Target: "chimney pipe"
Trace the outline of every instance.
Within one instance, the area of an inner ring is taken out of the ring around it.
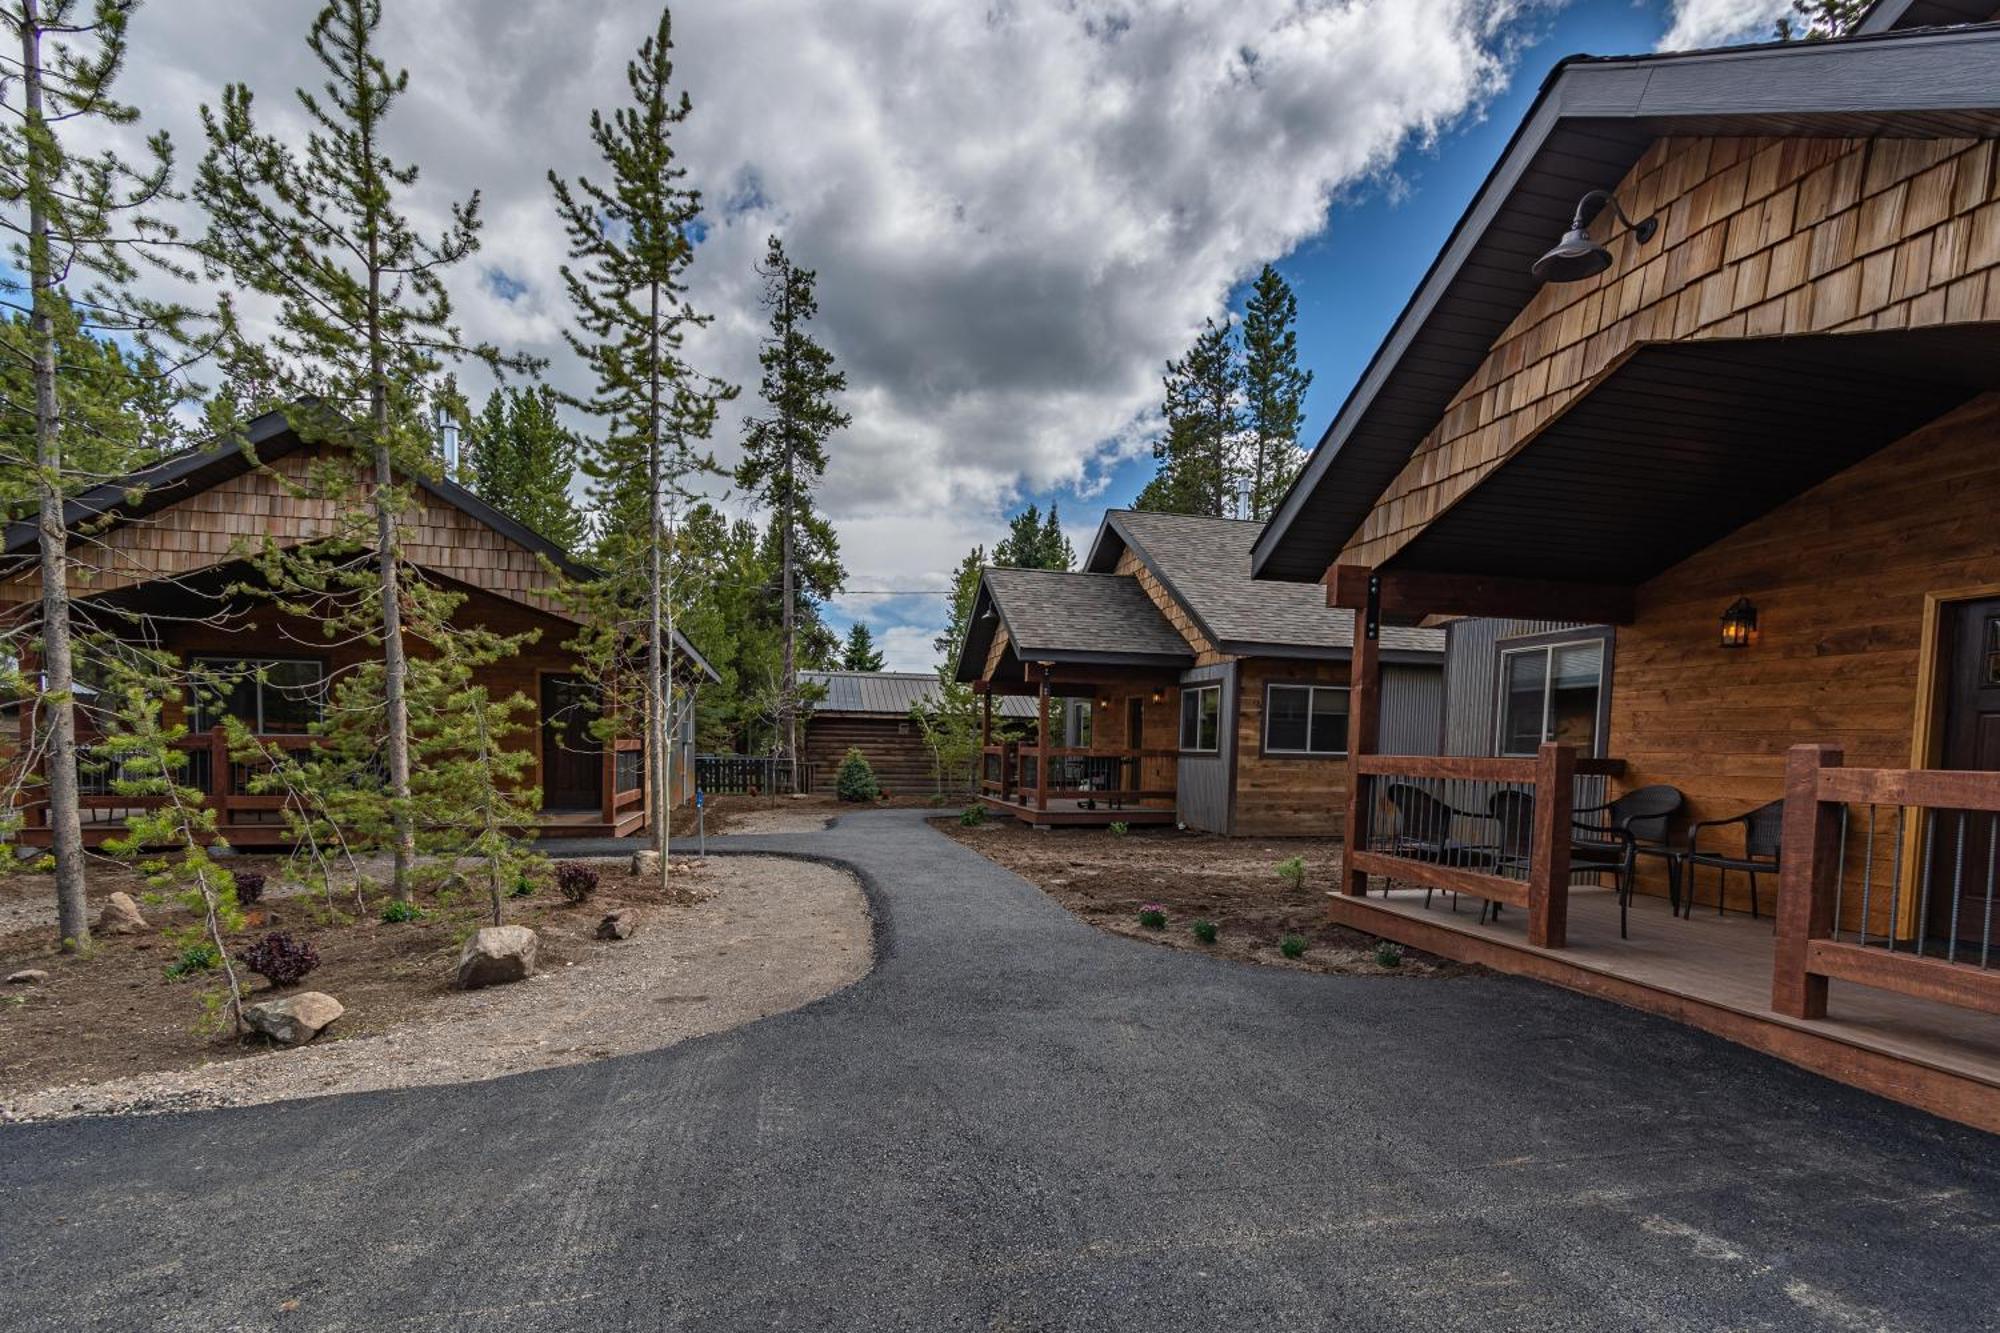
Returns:
[[[454,481],[458,479],[460,456],[459,427],[446,408],[441,406],[437,409],[436,417],[445,478]]]

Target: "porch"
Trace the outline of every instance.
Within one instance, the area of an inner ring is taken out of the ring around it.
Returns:
[[[988,809],[1039,826],[1172,825],[1175,821],[1177,750],[1094,747],[1044,747],[1020,742],[983,746],[979,799]]]

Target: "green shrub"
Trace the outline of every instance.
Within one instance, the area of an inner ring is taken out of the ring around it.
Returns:
[[[1123,837],[1129,832],[1129,824],[1124,821],[1113,821],[1108,827],[1110,833],[1114,836]]]
[[[396,924],[413,922],[423,918],[424,910],[413,901],[402,899],[392,899],[385,903],[380,912],[380,921],[389,924]]]
[[[1165,908],[1158,904],[1146,904],[1141,907],[1138,913],[1139,924],[1143,927],[1154,930],[1163,929],[1167,923]]]
[[[1386,969],[1399,968],[1403,960],[1403,950],[1398,944],[1385,940],[1378,943],[1374,951],[1374,960],[1380,966]]]
[[[949,799],[943,792],[937,792],[928,798],[928,805],[933,808],[941,808],[947,804]]]
[[[1280,952],[1286,959],[1297,959],[1303,956],[1309,944],[1305,937],[1296,933],[1287,933],[1280,938],[1279,945]]]
[[[838,772],[836,789],[839,800],[851,802],[872,802],[880,798],[881,790],[869,762],[858,748],[850,748],[844,757]]]
[[[175,959],[166,966],[165,973],[169,979],[182,979],[212,972],[221,965],[220,954],[212,943],[204,941],[185,945]]]
[[[1191,931],[1200,942],[1206,945],[1214,944],[1218,937],[1219,929],[1216,923],[1205,918],[1195,920],[1191,927]]]
[[[1302,856],[1294,856],[1278,863],[1275,869],[1278,876],[1294,893],[1304,888],[1307,871],[1306,863]]]
[[[987,810],[982,804],[974,804],[964,808],[959,817],[959,821],[962,827],[978,827],[987,822]]]
[[[517,873],[513,884],[508,892],[508,896],[514,898],[521,898],[531,896],[536,892],[536,885],[528,873],[524,871]]]

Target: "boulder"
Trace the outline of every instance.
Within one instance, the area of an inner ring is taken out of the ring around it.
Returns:
[[[45,970],[31,968],[17,971],[5,976],[5,983],[11,985],[39,985],[47,982],[49,975]]]
[[[133,897],[121,891],[114,891],[109,896],[95,926],[96,931],[103,934],[124,935],[141,933],[150,929]]]
[[[466,942],[456,969],[454,984],[457,989],[474,989],[524,980],[533,974],[539,940],[533,930],[523,926],[507,925],[481,928]]]
[[[629,909],[623,909],[606,914],[596,927],[596,937],[601,940],[621,940],[630,938],[636,931],[638,924],[637,913]]]
[[[297,1046],[309,1043],[344,1013],[344,1007],[332,996],[319,992],[303,992],[247,1006],[243,1012],[244,1021],[255,1031],[282,1045]]]
[[[633,853],[631,864],[631,872],[633,876],[655,880],[660,877],[659,853],[652,850],[641,850]]]

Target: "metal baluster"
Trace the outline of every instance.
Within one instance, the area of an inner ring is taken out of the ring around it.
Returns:
[[[1870,898],[1872,887],[1872,872],[1874,861],[1876,826],[1880,807],[1872,803],[1868,806],[1869,822],[1862,894],[1860,936],[1859,943],[1861,947],[1866,947],[1868,939]]]
[[[1925,931],[1924,924],[1927,918],[1935,854],[1935,839],[1937,828],[1936,811],[1920,809],[1920,816],[1925,822],[1925,839],[1924,860],[1920,888],[1920,898],[1915,935],[1915,948],[1917,957],[1923,956]]]
[[[1947,944],[1947,961],[1955,961],[1960,907],[1963,895],[1963,884],[1966,812],[1961,810],[1957,819],[1957,831],[1950,917],[1950,932]],[[1924,927],[1920,921],[1919,930],[1920,943]]]
[[[1842,916],[1841,912],[1846,876],[1847,839],[1849,823],[1850,807],[1844,804],[1841,808],[1841,818],[1836,878],[1836,896],[1832,920],[1832,940],[1839,941]]]
[[[1895,952],[1896,936],[1896,927],[1900,914],[1901,870],[1907,827],[1908,807],[1899,805],[1897,809],[1897,822],[1892,869],[1892,899],[1886,936],[1888,952]]]

